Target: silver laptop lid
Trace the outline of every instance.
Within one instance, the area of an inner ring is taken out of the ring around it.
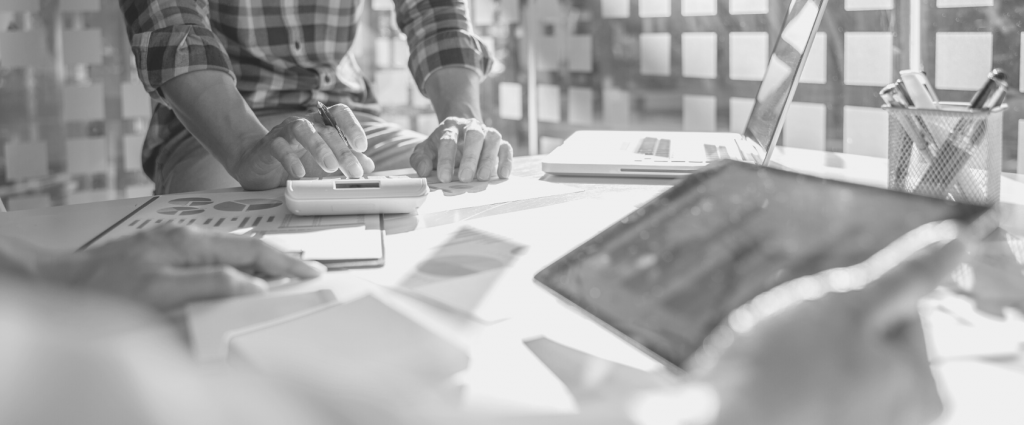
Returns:
[[[781,133],[787,111],[795,92],[815,35],[822,19],[828,0],[792,0],[786,19],[769,61],[765,75],[760,85],[744,136],[763,148],[762,157],[757,161],[764,165],[768,165],[773,149]]]

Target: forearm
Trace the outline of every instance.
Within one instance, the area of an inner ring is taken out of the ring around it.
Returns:
[[[464,67],[452,66],[439,69],[431,74],[424,82],[425,95],[431,100],[438,119],[442,120],[449,117],[470,118],[482,119],[479,89],[481,78],[476,71]]]
[[[237,90],[231,77],[223,72],[207,70],[183,74],[169,81],[161,87],[165,99],[170,105],[178,118],[198,141],[211,152],[218,161],[234,176],[242,152],[268,133]]]

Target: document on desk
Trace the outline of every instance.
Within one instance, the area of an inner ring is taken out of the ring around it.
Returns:
[[[266,191],[223,191],[183,195],[164,195],[152,197],[135,210],[85,244],[81,249],[96,246],[168,223],[198,227],[219,232],[239,234],[261,237],[287,251],[301,255],[303,259],[323,262],[332,268],[379,266],[383,264],[383,229],[380,215],[326,216],[297,216],[290,214],[284,204],[283,188]]]
[[[583,189],[526,178],[513,178],[501,180],[477,181],[467,183],[457,182],[441,183],[436,176],[431,176],[428,181],[431,192],[423,205],[419,208],[418,213],[423,214],[510,202],[578,192]]]
[[[527,306],[540,289],[533,286],[533,275],[549,264],[635,209],[632,202],[583,200],[488,217],[461,224],[443,226],[389,236],[388,254],[391,259],[387,268],[353,270],[354,275],[379,285],[386,286],[470,316],[482,322],[495,322],[509,318],[520,308]]]

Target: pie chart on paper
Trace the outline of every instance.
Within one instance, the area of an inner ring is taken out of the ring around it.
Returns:
[[[213,201],[207,198],[196,198],[180,198],[169,201],[169,204],[177,206],[189,206],[193,207],[202,206],[208,205],[213,203]]]
[[[166,215],[178,215],[183,216],[200,214],[204,212],[204,210],[200,208],[191,207],[183,206],[178,206],[174,207],[170,207],[161,209],[157,211],[159,214]]]
[[[228,201],[219,203],[214,205],[214,209],[221,211],[240,212],[245,212],[271,209],[282,205],[282,202],[272,199],[242,199],[244,200]]]

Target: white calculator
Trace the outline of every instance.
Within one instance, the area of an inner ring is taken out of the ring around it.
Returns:
[[[314,177],[288,181],[285,196],[286,207],[293,214],[302,216],[315,215],[399,214],[404,213],[414,213],[426,200],[429,190],[426,179],[401,176],[377,176],[357,179],[351,179],[331,177]]]

